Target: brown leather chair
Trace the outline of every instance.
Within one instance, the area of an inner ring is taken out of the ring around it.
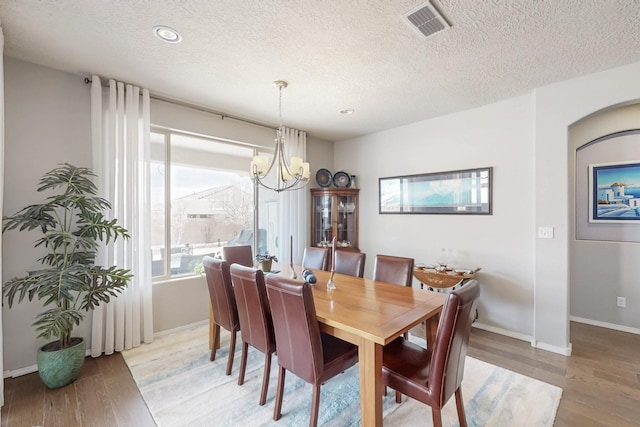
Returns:
[[[236,263],[230,266],[230,272],[238,310],[242,340],[243,344],[240,371],[237,385],[243,385],[246,370],[248,347],[250,345],[264,354],[265,358],[262,388],[259,405],[264,405],[268,389],[272,355],[276,351],[276,346],[270,309],[264,281],[263,271],[240,265]]]
[[[310,247],[306,247],[303,254],[302,265],[303,268],[323,270],[327,271],[328,269],[329,248]]]
[[[222,249],[223,258],[230,266],[235,263],[245,266],[249,267],[253,267],[254,264],[252,252],[252,249],[250,245],[241,245],[239,246],[227,246]]]
[[[357,346],[321,332],[317,317],[311,288],[309,284],[276,275],[267,275],[266,284],[272,315],[276,340],[279,370],[274,419],[278,420],[281,416],[281,411],[286,369],[314,386],[310,422],[311,427],[317,426],[321,384],[354,365],[358,359]]]
[[[414,259],[410,258],[382,255],[376,255],[373,274],[373,280],[385,282],[399,285],[412,286],[414,263]]]
[[[338,273],[362,278],[363,276],[366,257],[365,253],[342,250],[337,250],[335,253],[335,272]]]
[[[227,364],[226,375],[230,375],[232,369],[235,350],[236,334],[240,329],[240,325],[239,320],[235,297],[230,276],[229,266],[227,262],[215,259],[206,255],[202,260],[209,291],[210,298],[214,317],[215,328],[214,333],[215,337],[210,356],[211,361],[215,360],[217,343],[219,343],[220,326],[232,333],[231,334],[228,360]]]
[[[401,393],[431,406],[434,427],[441,427],[441,409],[455,393],[456,403],[460,426],[467,426],[461,391],[461,383],[463,378],[466,355],[471,326],[475,317],[477,302],[480,292],[477,280],[471,280],[449,295],[442,311],[433,349],[425,349],[403,338],[398,338],[383,348],[383,378],[384,384],[396,390],[396,401],[400,403]]]

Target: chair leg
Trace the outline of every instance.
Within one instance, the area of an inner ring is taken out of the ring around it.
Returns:
[[[230,375],[232,370],[233,363],[235,351],[236,337],[236,331],[232,332],[231,333],[229,352],[227,367],[226,371],[226,375]]]
[[[395,399],[396,403],[401,403],[402,399],[402,393],[396,390],[395,393]]]
[[[316,384],[318,385],[314,385],[312,400],[312,404],[310,421],[309,426],[311,427],[315,427],[317,426],[319,410],[320,392],[321,384]]]
[[[286,371],[284,367],[280,366],[279,367],[278,379],[276,395],[276,400],[274,408],[274,414],[273,418],[275,422],[280,419],[281,415],[281,411],[283,395],[285,376]]]
[[[238,379],[238,385],[243,385],[245,376],[247,359],[248,347],[248,343],[247,343],[243,341],[242,347],[241,362],[239,374]]]
[[[211,331],[212,335],[212,337],[210,361],[215,361],[216,351],[219,346],[220,326],[216,324],[214,324]]]
[[[263,381],[261,395],[259,403],[260,406],[264,405],[266,401],[267,391],[268,393],[269,380],[271,364],[271,354],[266,353],[265,358],[265,364],[263,376]]]
[[[460,387],[456,390],[455,394],[456,404],[458,415],[460,427],[467,427],[467,424],[465,412],[464,405],[461,392],[461,387]]]
[[[433,426],[436,427],[442,427],[441,410],[437,408],[432,407],[432,412]]]

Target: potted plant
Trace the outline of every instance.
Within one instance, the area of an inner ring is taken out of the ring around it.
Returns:
[[[95,265],[96,253],[101,243],[129,236],[127,230],[117,224],[115,219],[105,219],[105,211],[112,207],[106,199],[97,196],[97,189],[91,179],[94,175],[90,170],[65,163],[45,174],[39,181],[38,192],[53,190],[56,194],[47,197],[43,203],[27,206],[14,215],[3,217],[3,233],[15,229],[22,231],[39,230],[43,236],[35,241],[34,247],[45,247],[48,253],[36,260],[43,265],[42,269],[28,272],[25,276],[13,278],[3,284],[3,293],[11,308],[17,298],[18,303],[27,298],[30,302],[35,298],[43,301],[44,310],[36,316],[33,324],[39,339],[56,339],[39,348],[37,357],[39,374],[46,386],[50,388],[62,387],[74,381],[78,376],[85,357],[86,345],[83,338],[71,336],[74,325],[79,325],[86,313],[124,290],[132,276],[129,270],[114,266],[106,267]]]
[[[263,254],[257,254],[256,256],[256,260],[259,264],[260,268],[263,272],[270,272],[272,267],[272,263],[273,261],[278,262],[278,258],[274,255],[270,255],[268,251]]]

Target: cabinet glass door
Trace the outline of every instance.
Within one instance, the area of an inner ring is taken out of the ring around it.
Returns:
[[[333,197],[326,195],[321,196],[314,196],[314,201],[313,206],[315,206],[314,217],[313,246],[320,247],[329,247],[332,245],[333,233],[334,212]]]
[[[336,220],[337,226],[336,234],[338,247],[352,247],[355,243],[356,215],[355,217],[356,205],[355,198],[352,196],[337,196],[337,216]]]

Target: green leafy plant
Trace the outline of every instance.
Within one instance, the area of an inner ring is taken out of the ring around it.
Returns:
[[[46,198],[44,203],[27,206],[12,216],[3,217],[3,233],[17,228],[21,231],[39,230],[43,236],[35,241],[34,247],[44,246],[49,252],[38,260],[45,268],[29,272],[26,276],[13,278],[4,283],[3,292],[11,308],[16,298],[18,303],[27,298],[30,302],[35,298],[43,301],[43,307],[51,307],[37,315],[33,324],[39,337],[48,340],[52,337],[57,337],[61,349],[71,346],[71,330],[84,319],[86,313],[124,290],[133,276],[128,269],[119,268],[115,266],[105,267],[94,265],[96,254],[101,242],[107,243],[118,238],[129,238],[128,231],[117,224],[117,219],[107,220],[104,212],[112,207],[106,199],[97,196],[97,189],[91,179],[95,175],[87,168],[81,168],[65,163],[45,174],[39,181],[38,192],[54,190],[59,193]]]
[[[265,252],[264,254],[257,254],[255,258],[256,258],[256,261],[260,263],[271,260],[278,262],[278,260],[276,256],[274,255],[270,255],[269,252]]]

